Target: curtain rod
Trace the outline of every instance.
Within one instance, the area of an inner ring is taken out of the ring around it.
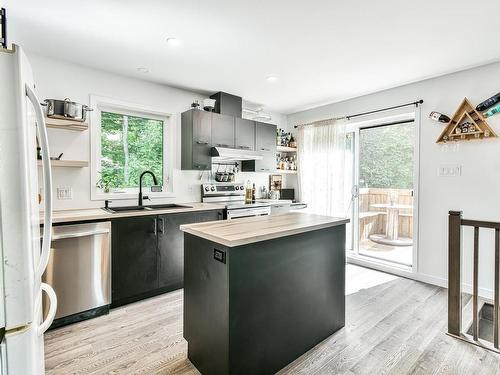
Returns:
[[[342,117],[332,118],[332,120],[338,120],[345,119],[349,120],[352,118],[366,115],[380,112],[395,109],[413,105],[417,107],[424,102],[422,99],[412,102],[385,108],[369,111],[356,114],[348,115]],[[301,126],[305,126],[313,124],[322,121],[317,121],[312,123],[306,124],[295,125],[294,128],[297,128]],[[324,121],[329,121],[327,120],[321,120]]]

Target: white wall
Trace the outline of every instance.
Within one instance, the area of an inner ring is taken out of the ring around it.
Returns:
[[[169,113],[178,114],[188,109],[194,99],[203,99],[203,96],[197,93],[113,74],[27,52],[32,65],[37,91],[41,101],[46,98],[64,99],[68,97],[77,102],[89,104],[89,96],[93,94],[113,98],[162,110]],[[73,187],[73,200],[55,200],[54,209],[64,209],[102,207],[104,202],[90,200],[90,168],[53,168],[54,195],[57,187]],[[90,143],[89,132],[75,132],[49,129],[49,141],[52,155],[56,156],[63,152],[66,159],[90,160]],[[203,180],[199,180],[199,171],[180,171],[180,148],[177,149],[176,166],[173,172],[173,181],[175,198],[158,200],[166,202],[189,202],[200,201],[200,183],[207,181],[207,172],[203,176]],[[238,182],[249,179],[258,186],[268,185],[268,175],[261,173],[240,173],[237,177]],[[273,112],[271,122],[281,127],[286,127],[286,116]],[[176,134],[180,135],[180,124],[177,124]],[[178,138],[173,144],[180,144]]]
[[[500,91],[500,65],[498,63],[420,82],[373,94],[288,115],[288,128],[294,125],[311,121],[367,111],[422,99],[420,131],[419,242],[417,271],[420,278],[439,285],[446,285],[447,273],[447,216],[449,210],[463,210],[465,218],[500,221],[500,139],[480,141],[460,142],[458,151],[453,151],[435,143],[444,126],[429,119],[428,114],[435,110],[451,116],[464,97],[468,97],[474,105]],[[485,272],[480,280],[480,286],[486,294],[493,288],[493,234],[484,232],[480,237],[480,269]],[[466,230],[464,234],[464,253],[466,282],[470,284],[471,264],[472,231]],[[441,164],[458,164],[462,166],[462,175],[458,177],[438,177],[437,170]],[[500,114],[487,120],[494,131],[500,134]],[[390,114],[385,112],[380,117]]]

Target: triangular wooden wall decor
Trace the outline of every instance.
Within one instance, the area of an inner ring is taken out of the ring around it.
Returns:
[[[467,98],[464,99],[452,117],[450,121],[439,137],[436,143],[443,143],[451,141],[467,140],[472,139],[497,138],[497,134],[493,130],[487,123],[483,117],[482,114],[475,110]]]

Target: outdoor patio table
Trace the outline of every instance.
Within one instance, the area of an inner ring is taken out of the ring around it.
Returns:
[[[387,211],[387,218],[385,239],[391,241],[397,241],[399,236],[398,232],[399,224],[399,211],[402,209],[411,209],[414,207],[411,205],[382,203],[384,204],[372,204],[371,207],[378,208],[385,208]]]

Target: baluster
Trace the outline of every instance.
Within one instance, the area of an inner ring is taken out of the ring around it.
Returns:
[[[478,312],[478,277],[479,255],[479,227],[474,227],[474,239],[473,262],[473,337],[474,341],[478,340],[479,329]]]

